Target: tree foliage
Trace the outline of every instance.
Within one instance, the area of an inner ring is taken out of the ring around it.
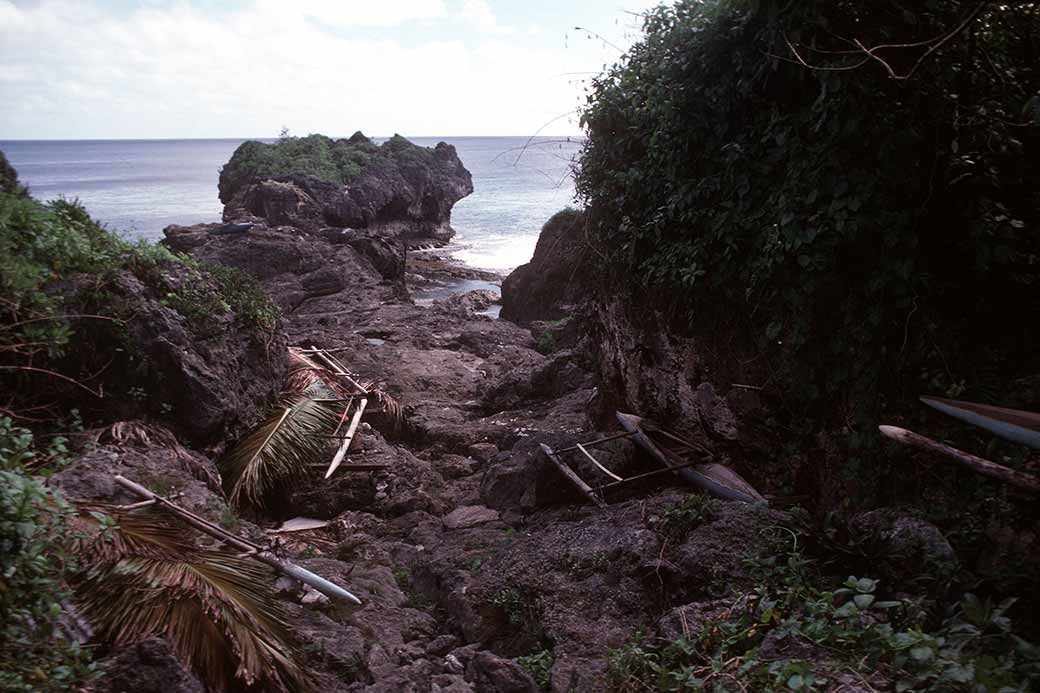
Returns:
[[[27,430],[12,426],[10,418],[0,416],[0,689],[7,691],[65,691],[88,678],[92,674],[88,652],[63,636],[61,625],[63,603],[71,596],[65,578],[74,558],[67,553],[69,508],[60,496],[26,471],[26,466],[38,458],[32,434]],[[63,453],[62,441],[55,439],[45,456],[52,458]]]
[[[728,323],[751,335],[773,385],[792,411],[820,419],[837,415],[872,422],[886,398],[975,387],[976,399],[1018,399],[1020,405],[1040,401],[1040,392],[1011,393],[1013,377],[1035,371],[1040,303],[1040,120],[1030,106],[1040,91],[1040,4],[935,0],[910,6],[888,0],[860,2],[685,1],[647,13],[643,39],[618,64],[594,81],[582,117],[588,132],[576,184],[589,209],[591,234],[611,266],[634,278],[634,287],[666,293],[677,310],[702,329]]]

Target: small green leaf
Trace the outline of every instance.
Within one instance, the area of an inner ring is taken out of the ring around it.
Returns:
[[[926,661],[932,658],[933,654],[933,650],[927,646],[919,646],[911,649],[910,654],[913,659],[917,661]]]
[[[860,594],[855,596],[853,600],[858,608],[863,609],[868,609],[876,598],[870,594]]]

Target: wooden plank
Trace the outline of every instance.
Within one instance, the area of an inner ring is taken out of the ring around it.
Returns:
[[[621,481],[623,479],[608,469],[592,456],[582,444],[577,444],[575,447],[599,469],[608,476],[617,481]]]
[[[1040,493],[1040,478],[1017,471],[933,440],[908,430],[892,426],[883,425],[878,428],[883,435],[902,444],[936,453],[968,467],[977,473],[996,479],[1002,482],[1033,493]]]
[[[354,437],[367,404],[367,400],[362,399],[355,412],[343,440],[326,473],[324,478],[328,479],[340,465]]]
[[[606,504],[596,495],[592,488],[587,485],[578,475],[555,454],[551,447],[543,443],[540,446],[543,452],[548,458],[571,483],[587,498],[598,507],[605,508]]]

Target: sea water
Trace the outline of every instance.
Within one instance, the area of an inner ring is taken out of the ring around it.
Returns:
[[[0,141],[0,150],[4,151],[22,181],[38,199],[78,198],[96,219],[127,236],[159,240],[166,225],[220,221],[222,206],[216,193],[219,170],[243,139],[206,140]],[[418,137],[409,139],[420,146],[433,146],[441,140],[454,145],[461,160],[473,175],[475,192],[455,205],[451,220],[457,234],[449,249],[454,256],[471,266],[505,272],[530,260],[542,224],[555,212],[575,202],[571,168],[582,142],[577,138],[477,137]]]

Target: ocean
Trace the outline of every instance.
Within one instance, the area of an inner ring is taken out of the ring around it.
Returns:
[[[20,179],[38,199],[78,198],[96,219],[124,235],[156,241],[162,238],[162,229],[168,225],[220,221],[222,207],[216,194],[219,170],[242,140],[238,139],[204,140],[0,141],[0,148],[18,172]],[[530,260],[541,226],[556,211],[574,203],[574,187],[570,172],[571,160],[581,147],[579,138],[536,138],[529,146],[527,137],[410,137],[414,143],[430,147],[443,140],[454,145],[462,162],[472,172],[475,192],[455,205],[451,222],[457,233],[449,249],[453,255],[470,266],[499,271],[509,270]]]

